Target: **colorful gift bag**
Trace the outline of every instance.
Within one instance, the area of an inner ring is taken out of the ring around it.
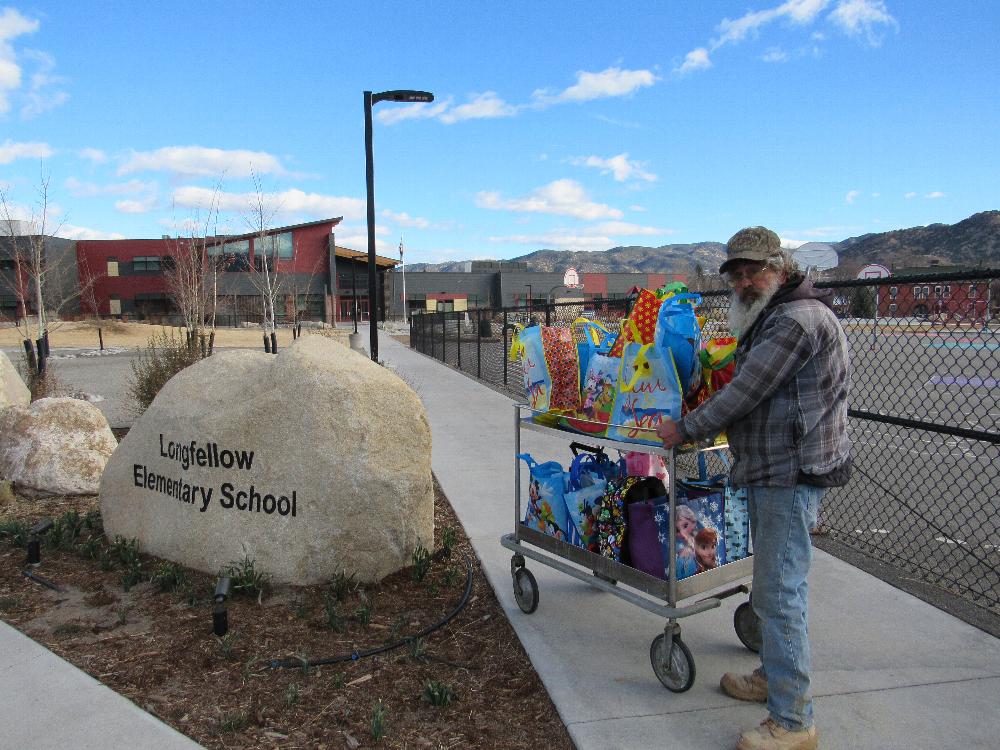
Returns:
[[[627,451],[624,457],[626,464],[627,476],[637,476],[641,477],[654,476],[665,482],[667,479],[667,471],[662,456],[634,451]]]
[[[725,538],[724,494],[721,488],[707,488],[678,484],[678,497],[676,526],[677,532],[678,560],[684,558],[687,565],[694,564],[696,573],[723,565],[728,561]]]
[[[617,385],[621,360],[600,354],[593,354],[590,358],[581,393],[581,405],[577,412],[560,417],[560,425],[568,429],[584,434],[602,437],[606,432],[617,394]]]
[[[653,292],[647,289],[642,289],[628,317],[623,323],[621,332],[609,352],[609,356],[620,357],[626,344],[630,342],[637,342],[641,344],[649,344],[653,342],[658,312],[663,301]]]
[[[656,436],[656,430],[665,416],[675,420],[680,419],[682,398],[679,379],[670,351],[647,344],[628,343],[624,348],[618,382],[619,388],[606,437],[632,442],[661,446],[663,442]]]
[[[614,342],[615,336],[602,325],[595,321],[582,317],[575,319],[571,327],[578,340],[577,346],[580,382],[582,387],[586,377],[590,360],[595,354],[607,355]]]
[[[701,338],[701,330],[694,308],[701,301],[700,294],[676,294],[664,301],[658,310],[654,342],[660,349],[671,351],[680,381],[682,393],[687,394],[691,388],[699,384],[701,363],[698,354]]]
[[[531,408],[539,411],[576,410],[579,406],[580,388],[576,346],[570,329],[547,326],[532,326],[525,328],[516,326],[510,352],[510,360],[521,359],[526,397]]]
[[[597,529],[597,516],[607,483],[602,479],[598,479],[593,483],[581,489],[564,492],[564,497],[570,522],[568,541],[573,544],[595,553],[599,554],[599,547]]]
[[[567,485],[569,490],[579,490],[600,482],[605,482],[625,476],[624,468],[620,462],[612,461],[602,449],[596,453],[590,452],[582,452],[575,456],[570,466]]]
[[[735,488],[727,482],[724,492],[724,517],[725,529],[726,561],[730,562],[744,558],[751,554],[749,525],[748,500],[746,488]]]
[[[568,540],[569,520],[564,497],[565,489],[565,481],[563,468],[557,461],[551,461],[539,464],[528,454],[519,454],[518,458],[525,461],[529,468],[529,479],[528,500],[523,521],[529,527],[564,541]]]
[[[662,482],[652,477],[626,477],[609,481],[597,512],[597,525],[599,552],[603,556],[630,565],[627,541],[626,507],[631,504],[666,495],[666,490]]]

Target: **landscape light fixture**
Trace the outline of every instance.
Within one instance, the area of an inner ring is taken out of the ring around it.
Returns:
[[[37,567],[40,563],[40,536],[55,527],[52,518],[47,518],[41,520],[30,529],[31,537],[28,543],[27,550],[27,565],[33,566]]]
[[[368,270],[369,321],[370,329],[370,354],[373,361],[378,363],[377,323],[379,306],[376,297],[376,266],[375,241],[373,151],[372,134],[372,106],[380,102],[385,101],[404,103],[429,103],[434,101],[434,96],[431,92],[412,90],[393,90],[376,93],[364,91],[365,135],[367,193]]]
[[[226,576],[220,578],[217,584],[213,598],[214,602],[213,609],[213,632],[215,636],[222,637],[228,632],[228,616],[226,606],[226,600],[230,593],[231,585],[231,581],[230,577]]]

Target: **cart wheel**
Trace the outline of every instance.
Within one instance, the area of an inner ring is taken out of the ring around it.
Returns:
[[[761,623],[759,618],[753,610],[752,603],[748,601],[738,606],[734,614],[734,626],[737,636],[744,646],[755,653],[759,653],[762,643]]]
[[[669,690],[676,693],[686,692],[693,685],[696,673],[693,657],[690,651],[678,635],[673,638],[673,647],[669,656],[665,651],[670,647],[666,634],[661,634],[653,640],[650,650],[650,658],[654,672],[661,683]]]
[[[516,602],[522,611],[527,614],[531,614],[537,609],[539,598],[538,586],[534,576],[528,569],[523,567],[516,570],[513,576],[513,590]]]

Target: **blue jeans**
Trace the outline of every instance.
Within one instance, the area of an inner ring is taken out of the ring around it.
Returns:
[[[790,487],[749,486],[748,505],[753,546],[753,607],[761,622],[762,634],[761,659],[768,686],[768,712],[777,723],[789,730],[808,729],[813,723],[813,710],[810,683],[810,650],[808,636],[808,590],[807,577],[813,557],[809,531],[816,523],[819,503],[826,489],[805,485]]]

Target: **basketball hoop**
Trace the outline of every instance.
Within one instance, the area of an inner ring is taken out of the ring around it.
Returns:
[[[565,271],[562,286],[568,289],[581,289],[584,285],[580,283],[579,276],[575,268],[571,267]]]

